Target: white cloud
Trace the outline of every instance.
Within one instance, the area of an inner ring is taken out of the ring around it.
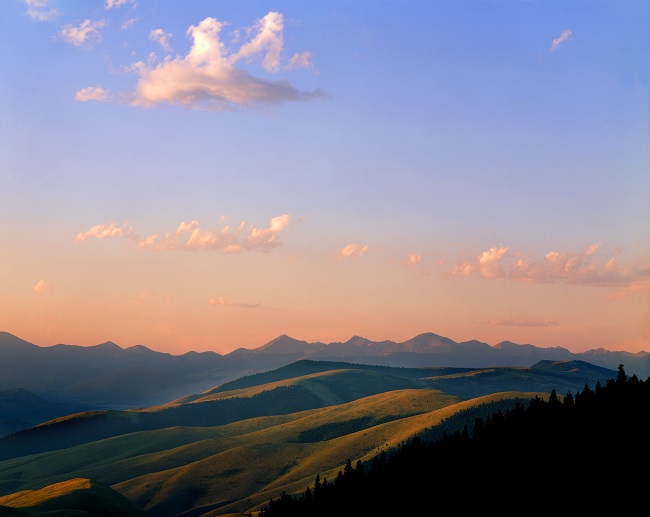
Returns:
[[[108,10],[114,8],[118,8],[128,3],[134,4],[134,8],[136,5],[135,0],[105,0],[104,6],[106,10]]]
[[[571,38],[573,33],[570,29],[564,29],[558,38],[553,39],[551,46],[549,50],[550,52],[554,52],[558,49],[560,45]]]
[[[166,52],[170,52],[172,50],[169,44],[169,40],[171,39],[172,35],[171,33],[167,33],[162,29],[158,28],[151,31],[149,35],[149,39],[153,40],[158,42]]]
[[[249,57],[256,54],[266,52],[262,63],[264,68],[270,72],[277,72],[280,67],[280,55],[283,49],[283,26],[284,28],[283,16],[281,13],[271,11],[265,17],[258,21],[254,27],[258,31],[254,38],[240,47],[239,51],[233,54],[229,58],[230,63],[234,63],[243,57]]]
[[[63,40],[76,46],[80,46],[86,43],[91,43],[98,40],[100,36],[100,29],[104,28],[107,24],[105,20],[92,21],[88,19],[84,19],[78,26],[71,24],[66,24],[61,28],[60,35]]]
[[[42,294],[43,293],[48,289],[49,285],[45,280],[41,279],[32,287],[32,291],[38,294]]]
[[[187,34],[194,42],[188,54],[174,58],[169,57],[157,65],[147,64],[140,62],[133,65],[131,69],[141,74],[132,99],[132,105],[149,108],[164,103],[195,109],[226,110],[257,105],[277,104],[289,101],[303,101],[322,96],[322,92],[301,92],[286,80],[272,80],[253,76],[247,71],[234,67],[243,57],[248,60],[257,55],[263,54],[262,64],[266,71],[272,73],[279,69],[283,44],[282,29],[282,14],[270,12],[256,26],[257,34],[230,56],[220,38],[220,33],[224,23],[209,17],[188,29]]]
[[[113,223],[96,225],[87,231],[78,233],[76,237],[76,241],[84,241],[93,238],[126,238],[134,242],[138,248],[153,251],[197,251],[201,250],[216,251],[224,253],[238,253],[242,251],[252,251],[267,252],[280,245],[278,236],[289,224],[291,217],[286,214],[271,218],[269,227],[257,228],[252,225],[242,222],[237,228],[233,229],[227,225],[220,228],[207,229],[201,228],[199,220],[194,220],[188,223],[182,221],[175,230],[161,234],[153,234],[143,237],[134,234],[132,228],[125,225],[119,227]]]
[[[209,305],[214,305],[231,307],[244,308],[251,309],[260,307],[260,303],[251,304],[247,303],[235,302],[231,302],[224,300],[224,298],[220,296],[216,297],[211,297],[208,301]]]
[[[108,100],[109,91],[100,87],[86,87],[88,88],[83,88],[77,91],[75,95],[75,100],[80,102],[95,101],[104,101]]]
[[[353,257],[359,257],[365,254],[369,250],[368,245],[364,244],[358,244],[354,243],[349,245],[348,245],[343,248],[339,251],[339,255],[344,258]]]
[[[312,62],[312,53],[308,52],[303,52],[299,54],[294,54],[290,59],[288,63],[285,68],[289,70],[299,68],[311,68],[314,66]]]
[[[58,9],[49,7],[49,0],[23,0],[27,6],[26,14],[33,19],[39,21],[46,21],[58,17]]]

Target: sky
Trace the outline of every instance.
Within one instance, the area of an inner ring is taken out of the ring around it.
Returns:
[[[310,342],[346,341],[353,336],[401,342],[428,331],[459,341],[475,339],[494,345],[504,340],[581,352],[595,348],[650,352],[650,1],[440,1],[322,0],[308,1],[5,0],[0,15],[0,245],[0,329],[43,347],[61,343],[88,346],[111,340],[124,348],[139,344],[171,354],[210,350],[224,354],[241,347],[256,348],[282,334]]]

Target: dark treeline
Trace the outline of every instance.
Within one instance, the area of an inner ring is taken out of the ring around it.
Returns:
[[[650,461],[650,380],[640,380],[634,375],[628,378],[620,364],[617,377],[606,382],[560,398],[554,389],[546,401],[538,397],[504,411],[499,410],[434,441],[417,436],[388,453],[383,452],[367,463],[348,461],[334,480],[318,477],[302,494],[292,496],[284,492],[261,509],[259,517],[414,515],[440,515],[444,513],[493,510],[502,514],[577,513],[581,515],[609,511],[621,514],[649,508],[648,486]]]

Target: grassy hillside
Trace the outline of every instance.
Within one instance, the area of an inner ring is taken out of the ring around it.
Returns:
[[[244,511],[265,503],[282,492],[299,492],[312,483],[315,475],[334,477],[346,458],[369,459],[382,450],[389,450],[410,437],[444,421],[459,411],[494,400],[524,400],[535,395],[519,393],[497,394],[470,401],[464,401],[436,390],[423,389],[392,390],[343,404],[280,416],[254,418],[222,426],[200,428],[180,427],[135,433],[57,451],[0,462],[0,491],[7,492],[37,488],[75,477],[96,479],[110,486],[155,516],[167,517],[195,509],[194,515],[217,511],[221,513]]]
[[[146,517],[147,513],[123,496],[104,484],[86,479],[75,478],[51,485],[38,490],[32,490],[22,491],[8,496],[0,497],[0,515],[11,515],[29,517],[33,516],[62,517],[129,517]]]
[[[316,474],[332,480],[343,467],[346,459],[369,461],[382,451],[392,450],[416,434],[432,436],[464,426],[489,407],[510,407],[538,396],[545,399],[554,387],[561,394],[605,378],[613,372],[577,362],[546,363],[530,368],[483,368],[479,369],[417,368],[395,368],[312,361],[301,361],[278,370],[240,379],[171,404],[128,411],[96,411],[65,416],[0,440],[0,495],[38,489],[74,478],[93,479],[114,489],[154,517],[204,517],[255,510],[282,493],[299,493],[313,483]]]
[[[549,363],[540,368],[496,368],[466,369],[432,368],[392,368],[329,362],[300,361],[276,370],[227,383],[215,389],[162,406],[127,411],[107,410],[82,413],[69,417],[56,419],[0,439],[0,459],[60,449],[111,437],[140,431],[160,429],[176,426],[216,426],[254,417],[281,414],[344,403],[366,396],[397,389],[426,388],[438,389],[465,399],[470,399],[501,391],[530,391],[549,392],[555,388],[561,393],[582,388],[586,382],[595,383],[597,379],[612,371],[577,362]]]

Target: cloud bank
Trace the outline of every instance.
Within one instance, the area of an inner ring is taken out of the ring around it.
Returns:
[[[259,308],[261,304],[260,303],[252,304],[237,302],[230,302],[225,300],[220,296],[216,297],[211,297],[208,302],[210,305],[214,305],[221,306],[243,308],[250,309]]]
[[[634,268],[629,268],[618,265],[617,256],[621,250],[617,250],[604,254],[599,253],[601,243],[596,243],[589,246],[582,253],[551,251],[547,252],[541,261],[526,260],[521,253],[510,252],[507,246],[493,247],[474,256],[454,263],[443,275],[447,277],[476,277],[490,279],[502,278],[520,282],[539,284],[558,283],[578,285],[593,285],[618,288],[608,298],[617,299],[642,292],[650,291],[650,266],[642,264]]]
[[[268,228],[257,228],[252,225],[242,222],[238,227],[234,229],[227,225],[220,228],[203,229],[197,219],[187,223],[182,221],[175,230],[161,234],[152,234],[142,237],[134,234],[132,227],[125,224],[121,226],[111,223],[96,225],[86,231],[77,233],[75,241],[85,241],[91,239],[102,239],[106,238],[127,239],[135,243],[138,248],[153,251],[216,251],[224,253],[238,253],[244,251],[252,251],[267,252],[280,245],[278,236],[288,225],[291,219],[290,215],[284,214],[271,219]]]

